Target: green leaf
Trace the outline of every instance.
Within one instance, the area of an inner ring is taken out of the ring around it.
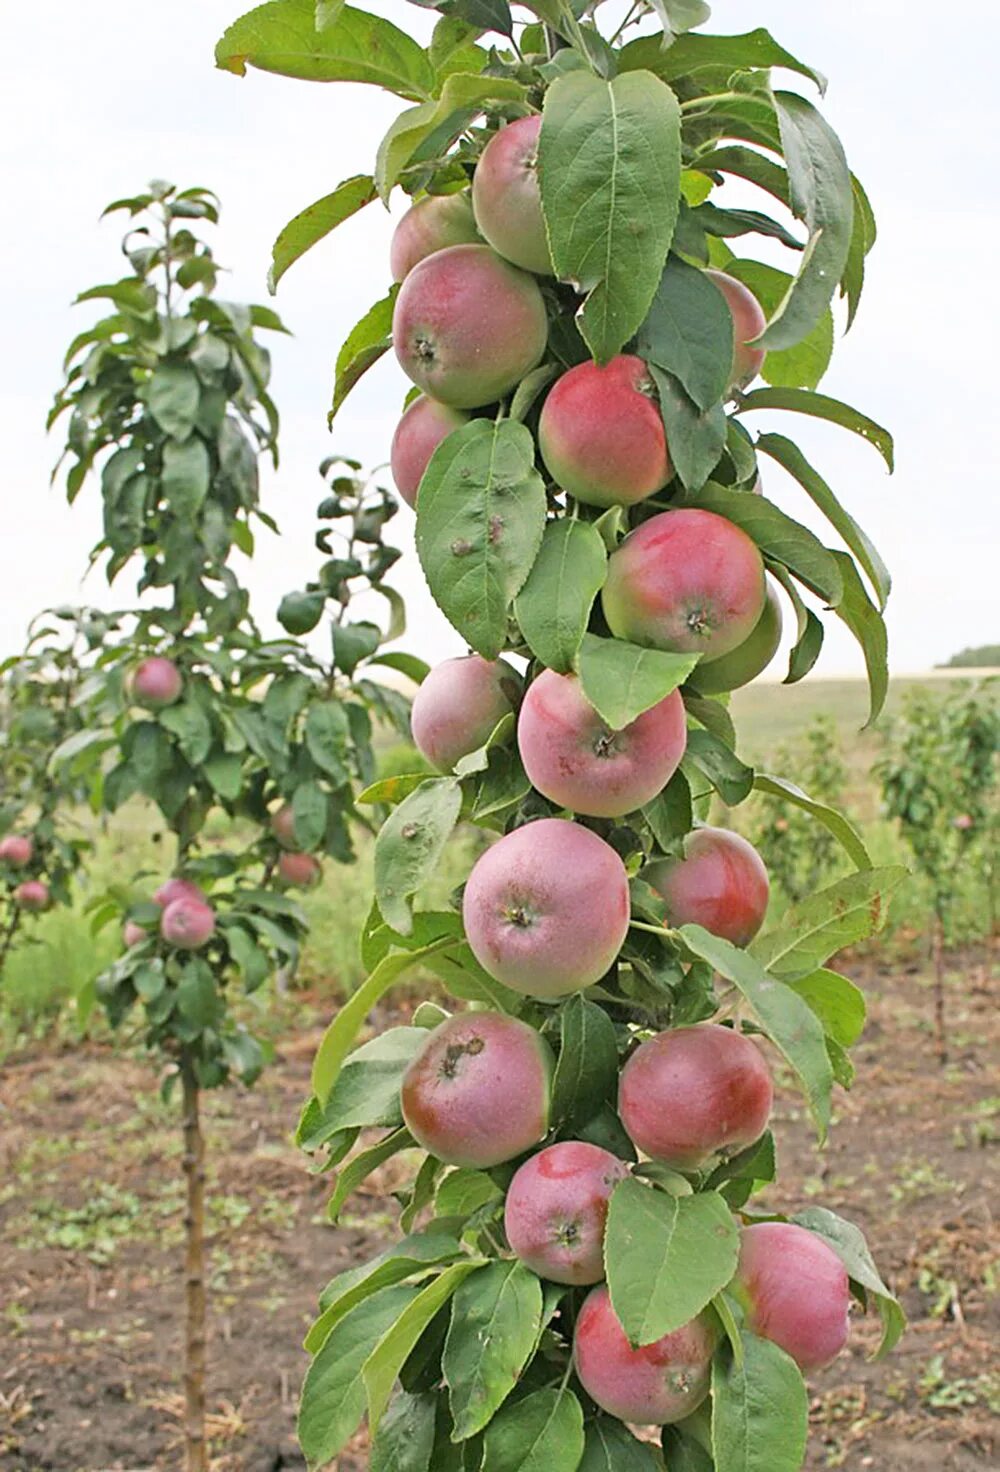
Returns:
[[[404,32],[383,18],[346,5],[321,30],[315,26],[315,0],[273,0],[246,13],[229,27],[216,46],[215,58],[217,67],[243,77],[247,66],[296,78],[317,81],[349,81],[373,84],[408,99],[429,97],[435,77],[424,50]]]
[[[680,109],[671,89],[650,73],[637,72],[606,82],[586,71],[574,71],[553,81],[545,101],[539,149],[539,173],[542,202],[556,275],[575,284],[587,298],[578,316],[578,325],[597,362],[605,362],[616,354],[643,322],[659,282],[676,224],[680,193]]]
[[[908,875],[902,865],[864,869],[839,880],[791,908],[778,929],[767,931],[753,942],[751,949],[758,962],[776,976],[790,980],[810,974],[842,949],[878,933],[887,919],[887,898]]]
[[[399,1317],[383,1336],[364,1363],[363,1376],[367,1394],[369,1426],[373,1435],[389,1402],[399,1372],[426,1328],[464,1280],[483,1266],[483,1259],[472,1259],[455,1263],[448,1267],[404,1307]]]
[[[706,21],[711,17],[711,9],[705,0],[653,0],[654,6],[661,19],[665,30],[677,37]]]
[[[585,1424],[585,1445],[583,1458],[577,1472],[657,1472],[661,1465],[652,1447],[646,1443],[638,1441],[621,1422],[609,1416],[599,1414],[593,1419],[588,1419]]]
[[[385,298],[374,304],[351,331],[341,348],[336,361],[334,393],[329,418],[331,423],[350,392],[367,370],[388,351],[392,343],[391,333],[393,312],[398,285],[394,285]]]
[[[694,689],[688,688],[682,693],[687,714],[731,749],[735,746],[737,738],[735,726],[727,708],[723,701],[713,696],[702,696]],[[697,671],[694,671],[694,679],[697,684]]]
[[[679,1425],[668,1425],[663,1428],[661,1443],[666,1459],[669,1472],[716,1472],[716,1464],[710,1452],[697,1440],[686,1434],[686,1423]]]
[[[243,764],[239,755],[225,752],[212,755],[203,765],[202,770],[213,790],[225,801],[235,801],[240,795],[243,789]]]
[[[754,770],[739,759],[726,742],[707,730],[689,729],[684,764],[688,769],[692,764],[705,776],[728,806],[737,806],[749,796],[754,784]]]
[[[382,1289],[408,1279],[425,1277],[438,1266],[461,1256],[462,1248],[457,1239],[445,1233],[430,1232],[408,1235],[369,1261],[340,1273],[327,1284],[320,1296],[321,1315],[310,1328],[303,1345],[309,1353],[316,1353],[334,1325],[360,1303]]]
[[[827,1035],[844,1048],[851,1048],[859,1039],[865,1026],[866,1008],[864,994],[851,980],[833,971],[822,968],[804,977],[790,980],[788,984],[806,1001],[819,1018]]]
[[[368,664],[387,667],[401,673],[418,685],[425,679],[431,668],[426,661],[417,656],[401,651],[391,651],[371,659]]]
[[[272,262],[267,279],[269,291],[274,294],[281,279],[288,269],[310,249],[339,225],[378,197],[373,178],[369,175],[356,175],[344,181],[332,192],[307,207],[290,220],[276,239],[272,248]]]
[[[821,74],[801,62],[777,43],[765,29],[737,35],[710,35],[694,33],[679,37],[669,48],[664,49],[660,37],[643,37],[623,47],[618,66],[623,72],[647,67],[668,82],[708,68],[721,68],[726,74],[749,69],[779,67],[794,71],[814,81],[822,94],[825,89],[825,80]]]
[[[340,1452],[356,1431],[364,1414],[366,1399],[362,1368],[379,1342],[418,1294],[418,1287],[402,1284],[383,1289],[358,1305],[333,1327],[311,1365],[303,1385],[298,1418],[298,1439],[302,1450],[311,1465],[324,1466]]]
[[[455,72],[447,76],[439,96],[434,100],[409,109],[395,118],[379,146],[375,172],[375,182],[379,195],[386,204],[401,174],[423,144],[438,129],[452,123],[455,134],[463,129],[470,114],[480,113],[488,102],[521,102],[528,96],[525,86],[511,78],[499,78],[477,73]]]
[[[848,302],[846,331],[850,331],[860,300],[865,280],[865,258],[875,243],[876,235],[876,224],[873,212],[865,190],[858,179],[852,175],[852,186],[854,202],[854,217],[850,249],[840,285],[841,292]]]
[[[289,633],[299,636],[309,633],[317,626],[325,608],[326,596],[324,592],[307,592],[301,591],[287,594],[282,598],[277,613],[278,620]]]
[[[160,712],[158,718],[159,724],[177,737],[180,750],[188,762],[197,768],[206,760],[212,747],[213,737],[212,724],[206,711],[192,700],[185,700]]]
[[[161,478],[161,488],[175,516],[185,520],[194,517],[201,508],[208,493],[210,482],[210,460],[207,446],[199,436],[192,434],[188,439],[179,443],[171,439],[164,444]]]
[[[618,1049],[614,1025],[602,1008],[577,993],[563,1005],[560,1015],[560,1050],[553,1080],[551,1116],[553,1124],[560,1127],[586,1124],[615,1093],[618,1079]]]
[[[874,1299],[883,1324],[883,1339],[873,1358],[880,1359],[889,1354],[898,1342],[906,1326],[906,1317],[899,1303],[883,1281],[873,1260],[863,1234],[859,1228],[826,1208],[810,1207],[796,1214],[790,1220],[820,1235],[840,1256],[852,1281]]]
[[[433,597],[447,618],[477,652],[487,659],[495,659],[506,645],[508,612],[525,582],[539,550],[545,526],[546,504],[544,484],[535,467],[535,446],[531,433],[523,424],[478,419],[453,432],[437,447],[421,483],[416,529],[417,551]]]
[[[542,1389],[504,1408],[489,1426],[486,1433],[481,1472],[577,1472],[584,1450],[583,1414],[576,1396],[566,1389]]]
[[[746,532],[756,543],[766,557],[787,567],[830,606],[837,607],[843,596],[843,582],[834,553],[827,549],[810,530],[787,515],[765,497],[727,488],[711,483],[696,495],[687,499],[685,503],[709,510],[725,517]]]
[[[673,375],[663,371],[654,363],[649,363],[650,373],[656,383],[669,451],[676,474],[687,490],[696,490],[704,485],[721,458],[727,436],[727,418],[720,402],[704,412],[700,410]]]
[[[703,272],[672,255],[667,262],[648,313],[638,332],[635,349],[638,355],[674,376],[697,407],[704,413],[723,398],[732,374],[734,343],[733,320],[724,297]]]
[[[844,593],[835,610],[838,616],[850,629],[861,647],[866,666],[870,696],[870,707],[866,728],[875,722],[883,709],[888,690],[888,638],[885,623],[882,616],[868,595],[853,560],[848,554],[835,551],[834,555],[841,573]]]
[[[699,656],[647,649],[620,639],[607,639],[585,633],[577,660],[577,670],[585,697],[612,730],[621,730],[680,686],[696,666]]]
[[[690,831],[692,824],[692,801],[690,785],[683,771],[678,770],[661,793],[641,810],[659,846],[666,852],[670,852],[673,846]]]
[[[773,386],[815,389],[825,373],[831,359],[834,345],[834,324],[832,310],[828,307],[812,330],[792,348],[768,351],[762,370],[764,380]],[[774,313],[791,286],[792,278],[785,272],[756,261],[736,260],[726,265],[726,273],[739,280],[753,292],[768,318]]]
[[[535,1347],[542,1322],[543,1298],[540,1280],[517,1259],[495,1261],[462,1284],[455,1294],[442,1363],[443,1376],[448,1388],[453,1427],[453,1441],[465,1441],[486,1427],[515,1386]]]
[[[346,785],[350,780],[348,761],[348,747],[350,735],[349,719],[344,705],[337,699],[317,701],[309,706],[303,731],[306,747],[314,763],[338,786]]]
[[[808,1430],[808,1395],[802,1375],[794,1361],[774,1343],[745,1332],[743,1336],[744,1353],[742,1366],[718,1356],[713,1365],[712,1398],[712,1441],[716,1472],[800,1472],[804,1460]]]
[[[607,552],[600,534],[591,523],[568,520],[550,522],[545,529],[538,555],[523,587],[515,600],[515,613],[523,635],[533,653],[548,668],[564,673],[571,671],[587,627],[593,603],[607,576]]]
[[[400,1390],[394,1397],[372,1442],[369,1464],[370,1472],[431,1472],[431,1459],[434,1448],[436,1416],[436,1397],[431,1393],[412,1395]]]
[[[736,410],[740,414],[760,410],[778,409],[801,413],[826,420],[856,433],[877,449],[891,471],[894,467],[893,439],[889,432],[863,414],[838,400],[804,389],[775,387],[754,390],[742,397]]]
[[[824,803],[812,798],[787,779],[757,772],[754,777],[754,788],[769,795],[785,800],[807,812],[826,827],[840,843],[860,871],[872,869],[872,861],[861,837],[849,820],[835,809]]]
[[[850,171],[839,139],[813,105],[796,94],[778,91],[774,96],[789,181],[790,204],[794,215],[806,223],[810,235],[797,276],[775,311],[759,341],[767,350],[792,348],[812,332],[829,307],[847,263],[852,233],[854,202]]]
[[[782,586],[791,603],[796,616],[796,640],[789,654],[788,672],[783,683],[792,684],[804,678],[814,666],[822,649],[824,634],[823,622],[804,603],[796,583],[784,565],[767,562],[768,570]]]
[[[348,1199],[363,1181],[389,1159],[403,1150],[411,1148],[416,1144],[407,1129],[399,1128],[375,1144],[360,1152],[337,1174],[335,1189],[327,1208],[328,1219],[335,1223]]]
[[[334,1087],[322,1108],[321,1128],[331,1133],[356,1126],[397,1126],[402,1123],[400,1088],[406,1069],[426,1042],[426,1031],[416,1027],[393,1027],[353,1051],[345,1061]]]
[[[390,954],[383,958],[364,982],[340,1008],[323,1037],[313,1063],[311,1082],[313,1092],[321,1104],[325,1103],[338,1078],[343,1062],[369,1011],[406,971],[434,955],[455,945],[457,941],[448,936],[412,951]]]
[[[457,1168],[449,1171],[438,1187],[435,1198],[435,1209],[438,1217],[449,1218],[466,1218],[491,1201],[499,1201],[502,1194],[499,1188],[487,1172],[466,1168]]]
[[[610,1199],[605,1240],[605,1264],[613,1309],[633,1348],[648,1344],[688,1324],[734,1276],[739,1256],[739,1234],[736,1222],[722,1197],[711,1191],[680,1198],[628,1178],[616,1187]]]
[[[294,792],[292,802],[294,836],[297,844],[307,852],[319,848],[326,832],[329,812],[329,799],[325,790],[315,779],[298,784]]]
[[[382,827],[376,840],[374,865],[376,901],[386,922],[403,935],[410,934],[413,922],[409,899],[433,874],[458,819],[462,801],[461,786],[454,777],[428,778],[395,808]]]
[[[146,389],[146,399],[151,415],[165,434],[178,441],[186,440],[193,430],[200,400],[200,383],[193,368],[181,364],[161,363],[153,372]]]
[[[365,621],[332,626],[332,641],[335,667],[347,676],[353,675],[358,665],[378,649],[383,634],[378,625]]]
[[[693,953],[709,963],[727,980],[735,984],[749,1004],[755,1018],[800,1079],[820,1140],[825,1138],[830,1122],[830,1101],[833,1079],[822,1026],[807,1003],[781,981],[768,974],[759,955],[743,951],[697,925],[684,925],[679,929],[684,942]]]
[[[770,456],[795,478],[827,518],[866,572],[877,595],[879,610],[884,610],[891,588],[891,577],[879,554],[867,535],[841,505],[828,485],[811,466],[795,443],[781,435],[771,433],[758,436],[757,448]]]

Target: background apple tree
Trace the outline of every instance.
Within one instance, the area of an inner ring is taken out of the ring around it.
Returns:
[[[726,697],[773,658],[782,615],[795,625],[787,680],[803,679],[821,651],[825,611],[844,621],[864,651],[874,720],[885,699],[887,570],[867,536],[789,435],[751,430],[760,410],[819,417],[864,437],[892,468],[891,436],[860,412],[817,391],[833,348],[835,297],[847,328],[857,312],[876,225],[864,191],[813,99],[824,79],[761,30],[726,37],[703,31],[708,5],[668,0],[623,7],[547,0],[510,9],[505,0],[443,0],[427,47],[387,20],[330,0],[273,0],[235,21],[216,48],[220,67],[381,86],[405,101],[371,167],[304,210],[277,237],[271,283],[341,220],[402,188],[414,204],[392,239],[392,287],[361,318],[338,354],[333,413],[365,370],[391,349],[414,386],[391,449],[398,489],[416,508],[416,544],[431,594],[473,652],[430,673],[414,700],[413,737],[439,775],[387,778],[363,796],[393,806],[376,843],[374,905],[361,942],[369,977],[334,1020],[318,1053],[299,1140],[338,1168],[330,1215],[379,1163],[419,1145],[395,1248],[326,1284],[312,1330],[298,1432],[310,1465],[327,1465],[368,1415],[373,1469],[646,1469],[795,1472],[805,1457],[808,1400],[803,1376],[843,1348],[849,1295],[883,1315],[885,1353],[904,1323],[856,1228],[823,1206],[785,1217],[753,1204],[776,1171],[767,1058],[797,1079],[823,1143],[836,1085],[849,1088],[865,1000],[827,961],[880,927],[902,869],[876,869],[852,825],[785,775],[754,771],[741,759]],[[764,926],[768,879],[757,854],[707,818],[739,804],[755,789],[807,812],[842,844],[854,871]],[[413,903],[459,821],[495,836],[449,911],[414,910]],[[369,1010],[418,965],[470,1010],[422,1006],[412,1022],[354,1046]],[[772,460],[797,479],[836,534],[830,547],[767,495]],[[788,249],[788,271],[735,253],[757,237]],[[698,1114],[726,1079],[741,1101],[727,1121]],[[731,206],[731,180],[756,186],[762,209]],[[796,74],[800,91],[776,87],[771,68]]]

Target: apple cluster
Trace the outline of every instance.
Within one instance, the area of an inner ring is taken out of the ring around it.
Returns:
[[[33,838],[30,834],[10,833],[0,839],[0,869],[6,867],[15,879],[21,872],[31,867],[36,858],[36,846]],[[18,878],[12,890],[13,905],[26,912],[37,913],[46,910],[51,902],[51,892],[48,883],[40,877]]]
[[[199,950],[211,940],[216,930],[215,912],[208,898],[199,885],[192,880],[176,875],[165,881],[152,896],[152,903],[160,908],[159,935],[165,944],[175,949],[189,951]],[[146,927],[128,918],[123,925],[123,941],[128,948],[145,943],[151,934]]]

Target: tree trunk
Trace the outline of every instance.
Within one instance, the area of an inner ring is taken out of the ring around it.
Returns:
[[[948,1056],[945,1023],[944,929],[941,913],[937,911],[934,918],[932,943],[935,993],[934,1001],[935,1017],[935,1032],[938,1060],[941,1066],[946,1065]]]
[[[204,1241],[204,1145],[199,1112],[199,1087],[191,1066],[186,1061],[182,1064],[184,1153],[183,1164],[186,1186],[186,1254],[185,1261],[186,1317],[185,1360],[184,1367],[186,1466],[187,1472],[207,1472],[208,1464],[205,1430],[205,1385],[206,1307]]]

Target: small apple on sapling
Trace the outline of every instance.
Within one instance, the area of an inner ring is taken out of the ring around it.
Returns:
[[[621,1420],[638,1425],[667,1425],[683,1420],[697,1409],[709,1394],[712,1358],[719,1336],[708,1314],[699,1316],[676,1331],[640,1348],[632,1348],[612,1307],[608,1289],[600,1285],[588,1295],[577,1317],[574,1335],[574,1365],[583,1388],[602,1409]]]
[[[420,1146],[447,1164],[485,1170],[512,1159],[537,1145],[548,1131],[554,1058],[547,1042],[535,1029],[515,1018],[498,1013],[486,1012],[454,1015],[432,1031],[404,1075],[401,1091],[402,1112],[407,1128]]]
[[[294,812],[290,803],[284,803],[273,812],[270,817],[270,824],[271,832],[283,849],[294,851],[297,847],[294,828]]]
[[[149,933],[146,928],[131,920],[125,920],[122,933],[125,946],[131,948],[145,941]]]
[[[615,1186],[629,1175],[628,1164],[608,1151],[583,1141],[573,1140],[554,1144],[528,1159],[518,1170],[509,1185],[505,1205],[505,1228],[510,1245],[517,1257],[542,1278],[578,1286],[595,1284],[604,1278],[603,1244],[609,1201]]]
[[[499,130],[488,143],[476,166],[472,188],[473,208],[480,233],[501,256],[523,269],[542,275],[553,275],[553,269],[542,208],[538,174],[538,143],[542,120],[540,113],[513,120]]]
[[[477,229],[469,191],[463,191],[455,194],[426,196],[408,209],[395,228],[390,247],[390,266],[394,282],[401,282],[421,260],[447,247],[479,242],[481,238]]]
[[[281,881],[288,886],[305,889],[312,889],[319,883],[322,871],[319,861],[311,854],[285,851],[281,854],[278,863],[278,871]]]
[[[25,880],[14,889],[14,901],[22,909],[32,912],[41,912],[48,908],[51,901],[51,894],[48,884],[41,880]]]
[[[411,508],[415,508],[419,486],[435,450],[444,439],[468,422],[469,416],[462,411],[437,402],[421,394],[407,407],[394,432],[390,453],[390,465],[394,483],[402,498]]]
[[[668,922],[674,926],[696,924],[738,946],[748,946],[763,925],[769,899],[769,880],[766,867],[754,847],[742,836],[730,830],[705,826],[694,830],[684,840],[682,858],[657,860],[643,868],[642,876],[666,901]]]
[[[525,995],[549,999],[560,997],[596,983],[611,966],[626,936],[630,918],[628,879],[621,858],[602,838],[576,823],[561,819],[539,819],[500,838],[475,864],[463,894],[463,916],[466,936],[479,964],[495,979]]]
[[[153,902],[163,908],[177,900],[184,898],[203,905],[208,904],[204,891],[194,881],[178,876],[174,876],[165,881],[153,894]]]
[[[178,667],[174,661],[164,656],[151,656],[142,661],[132,673],[128,683],[128,690],[135,703],[152,710],[165,708],[175,703],[179,699],[183,689],[183,678]]]
[[[412,738],[419,752],[439,771],[450,772],[460,759],[483,746],[503,718],[515,712],[521,696],[522,682],[517,672],[503,660],[491,661],[475,654],[442,661],[430,671],[416,692],[411,711]]]
[[[761,372],[767,350],[754,345],[753,340],[763,333],[767,324],[765,313],[754,295],[742,282],[717,269],[705,269],[705,274],[721,292],[729,308],[733,320],[734,340],[734,355],[730,391],[745,388]]]
[[[161,916],[160,927],[161,936],[166,943],[178,949],[195,950],[202,948],[215,933],[215,917],[213,909],[206,903],[187,896],[180,896],[166,905]]]
[[[34,854],[34,842],[30,836],[19,834],[9,834],[0,840],[0,861],[14,868],[23,868],[31,862]]]

